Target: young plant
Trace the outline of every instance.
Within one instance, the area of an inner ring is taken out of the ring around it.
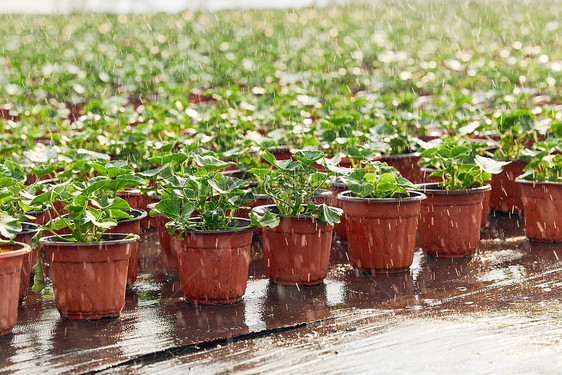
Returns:
[[[239,223],[233,220],[235,211],[246,208],[242,206],[254,199],[251,190],[244,190],[248,185],[247,181],[238,178],[223,175],[220,170],[235,163],[226,163],[210,155],[202,156],[192,153],[184,161],[195,166],[181,168],[181,172],[172,172],[168,169],[162,172],[170,174],[159,183],[162,188],[162,199],[149,214],[153,216],[162,216],[172,221],[167,224],[168,233],[173,234],[177,231],[181,236],[187,231],[201,230],[210,231],[219,231],[231,229],[235,226],[240,229]],[[192,217],[196,212],[197,218]]]
[[[131,218],[127,211],[131,210],[129,204],[121,198],[116,196],[117,191],[143,183],[143,179],[133,173],[133,170],[122,161],[111,161],[104,163],[100,161],[91,161],[87,163],[91,168],[87,174],[92,175],[96,172],[97,176],[81,181],[72,177],[61,183],[44,186],[45,191],[32,200],[32,204],[49,204],[53,209],[55,215],[43,226],[43,230],[50,232],[62,241],[77,242],[96,242],[101,241],[103,233],[116,226],[118,220]],[[56,232],[66,227],[72,233],[68,236],[61,236]],[[62,204],[63,208],[59,213],[56,208]]]
[[[494,128],[499,136],[498,140],[491,139],[498,147],[494,154],[494,159],[504,161],[511,161],[519,159],[529,141],[537,142],[537,132],[535,128],[535,117],[531,111],[527,110],[520,110],[512,113],[501,115],[494,123]]]
[[[391,198],[403,195],[408,196],[410,195],[407,189],[413,189],[417,187],[408,180],[400,175],[396,169],[384,163],[377,161],[362,161],[365,168],[351,169],[349,174],[340,177],[343,183],[347,184],[352,193],[356,196],[364,198]]]
[[[321,188],[326,186],[330,177],[327,173],[321,172],[311,165],[322,160],[325,155],[319,151],[298,151],[293,156],[295,160],[277,160],[271,153],[266,151],[263,157],[275,170],[255,168],[249,171],[259,176],[262,181],[259,186],[274,202],[279,214],[283,215],[300,216],[310,215],[326,224],[333,225],[340,222],[339,217],[341,213],[337,210],[325,204],[316,205],[312,201],[313,197],[319,192]],[[263,224],[265,219],[270,220],[267,216],[260,218],[251,213],[252,220]]]
[[[442,188],[448,190],[462,190],[480,186],[486,181],[490,179],[491,175],[500,173],[505,165],[510,162],[502,162],[478,155],[473,155],[473,148],[467,145],[460,145],[453,141],[445,141],[440,146],[427,149],[419,155],[423,158],[428,158],[432,159],[432,165],[438,169],[430,175],[437,176],[442,178],[442,182],[438,184]]]
[[[562,140],[558,139],[554,139],[536,144],[536,149],[524,152],[523,159],[529,162],[524,169],[525,173],[518,178],[530,181],[543,182],[553,182],[562,183]]]

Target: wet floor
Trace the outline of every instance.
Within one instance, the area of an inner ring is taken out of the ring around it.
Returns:
[[[285,287],[272,284],[265,278],[260,240],[254,241],[247,294],[241,303],[228,306],[194,306],[183,301],[178,278],[165,275],[155,231],[146,233],[140,248],[139,277],[132,292],[127,294],[127,302],[120,318],[97,321],[69,321],[60,318],[51,295],[31,295],[20,308],[18,324],[11,335],[0,339],[0,373],[59,373],[63,372],[142,373],[170,372],[170,368],[197,373],[304,373],[314,369],[314,373],[448,373],[453,370],[458,374],[491,373],[562,373],[562,244],[535,244],[525,240],[522,218],[501,215],[492,219],[482,232],[481,249],[473,259],[434,259],[417,252],[410,272],[406,274],[374,277],[356,271],[348,264],[344,245],[334,241],[329,275],[324,284],[313,287]]]

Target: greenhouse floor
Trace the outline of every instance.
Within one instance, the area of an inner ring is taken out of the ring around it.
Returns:
[[[127,294],[126,305],[120,318],[97,321],[73,321],[61,319],[51,295],[30,295],[20,308],[18,324],[11,335],[0,338],[0,373],[165,373],[178,371],[200,373],[405,373],[432,374],[537,373],[560,373],[562,369],[562,244],[531,244],[524,236],[523,217],[493,214],[483,231],[479,254],[471,259],[436,259],[427,257],[418,249],[410,272],[406,274],[374,277],[356,271],[348,264],[344,244],[334,242],[329,276],[322,285],[311,287],[285,287],[272,284],[265,278],[260,239],[255,239],[247,292],[242,303],[226,306],[195,306],[184,301],[177,278],[166,276],[160,259],[158,237],[154,230],[144,235],[140,250],[139,278],[133,291]]]

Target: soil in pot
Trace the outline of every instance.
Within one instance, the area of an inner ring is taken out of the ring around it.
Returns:
[[[419,244],[427,254],[437,257],[461,257],[474,255],[479,245],[481,217],[483,211],[482,207],[485,191],[490,189],[490,185],[464,190],[447,190],[438,188],[437,184],[422,184],[420,191],[426,195],[427,199],[422,202],[418,230],[418,236]]]
[[[330,252],[332,241],[333,226],[326,225],[310,216],[293,216],[279,215],[280,223],[276,228],[263,230],[263,246],[266,274],[272,282],[285,285],[316,285],[322,283],[328,272]],[[263,214],[267,210],[277,210],[274,205],[255,207],[257,214]]]
[[[249,226],[250,220],[241,218],[234,218],[232,222],[234,229],[222,231],[191,231],[184,233],[181,240],[177,235],[172,238],[171,244],[177,255],[179,273],[182,290],[188,301],[199,304],[229,304],[239,302],[245,293],[247,284],[253,228]]]
[[[525,216],[524,214],[526,236],[533,241],[544,242],[562,242],[562,183],[537,182],[522,180],[517,180],[521,187]]]
[[[351,264],[361,269],[374,273],[394,273],[407,271],[412,264],[415,250],[416,233],[421,202],[425,197],[423,193],[413,192],[408,196],[375,199],[354,197],[351,192],[347,191],[338,196],[338,200],[342,203],[342,207],[347,216],[346,220],[347,232],[348,254]]]
[[[521,194],[521,189],[520,184],[515,181],[517,177],[521,175],[526,164],[521,161],[514,161],[509,164],[505,165],[502,172],[498,174],[492,175],[491,184],[492,187],[490,199],[490,208],[494,211],[519,214],[523,212],[523,204]]]
[[[31,251],[30,245],[25,244],[24,243],[0,243],[0,332],[0,336],[6,335],[10,333],[17,322],[18,304],[20,288],[21,270],[24,257],[28,256]]]
[[[50,264],[50,274],[54,290],[56,306],[62,317],[72,319],[97,319],[118,317],[125,303],[125,294],[129,259],[134,243],[138,242],[139,236],[114,233],[107,233],[102,236],[102,241],[89,243],[64,242],[54,236],[41,238],[40,243]]]

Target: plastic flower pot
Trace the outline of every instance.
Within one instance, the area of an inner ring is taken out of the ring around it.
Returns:
[[[132,235],[116,233],[105,233],[100,242],[82,243],[64,241],[55,236],[44,237],[40,241],[40,245],[44,250],[50,265],[50,274],[54,291],[56,307],[62,317],[72,319],[90,319],[113,318],[118,317],[125,303],[125,294],[129,259],[134,245],[139,239],[139,235]]]
[[[516,178],[522,174],[526,165],[527,164],[521,161],[514,161],[509,164],[505,165],[502,172],[498,174],[492,175],[491,184],[492,187],[490,199],[490,208],[494,211],[509,213],[515,213],[519,214],[523,212],[523,204],[521,194],[521,188],[520,184],[516,182]]]
[[[484,227],[488,223],[490,206],[490,201],[492,189],[485,191],[484,196],[482,207],[482,212],[481,227]],[[423,182],[426,183],[438,183],[442,181],[441,177],[435,176],[429,176],[436,170],[431,168],[422,168]],[[491,181],[489,180],[484,182],[490,185]]]
[[[550,182],[538,182],[519,179],[517,181],[520,185],[522,193],[522,199],[524,207],[525,229],[527,237],[531,240],[539,242],[562,242],[562,183]]]
[[[162,216],[157,216],[155,217],[160,246],[161,254],[163,263],[167,274],[172,275],[178,275],[177,256],[174,249],[172,248],[171,241],[172,236],[168,232],[166,225],[170,220]],[[152,210],[157,203],[153,203],[148,205],[148,209]]]
[[[420,157],[418,153],[409,153],[411,154],[393,155],[382,155],[380,161],[384,162],[393,167],[397,169],[403,177],[407,179],[413,183],[422,183],[422,174],[420,166],[418,164]]]
[[[421,203],[425,198],[424,194],[412,191],[410,195],[397,198],[370,198],[354,197],[350,190],[337,195],[339,200],[346,215],[348,254],[351,264],[358,268],[374,273],[394,273],[407,271],[412,264],[415,250],[416,234]]]
[[[22,264],[19,298],[20,304],[25,299],[28,294],[30,280],[30,276],[34,273],[33,266],[37,261],[37,252],[33,250],[24,256]],[[14,239],[14,241],[27,244],[31,246],[33,236],[42,228],[37,224],[25,222],[21,223],[22,231],[18,233]],[[8,239],[0,236],[0,241],[7,241]]]
[[[181,238],[177,235],[172,237],[171,244],[177,255],[179,274],[182,291],[189,302],[200,304],[232,304],[240,301],[245,293],[249,271],[250,251],[253,234],[253,228],[249,226],[250,220],[242,218],[233,218],[233,229],[221,231],[189,231],[182,234]]]
[[[129,219],[119,220],[117,226],[109,231],[112,233],[135,234],[140,235],[141,221],[147,216],[147,212],[139,209],[134,209],[127,212],[133,217]],[[137,241],[132,246],[127,275],[127,289],[133,288],[132,287],[137,278],[138,266],[138,249],[139,245]]]
[[[139,200],[139,206],[138,208],[148,212],[150,211],[149,206],[150,204],[159,202],[162,198],[155,192],[150,192],[146,195],[142,195]],[[150,217],[149,215],[141,221],[141,229],[150,229],[158,226],[156,218]]]
[[[474,255],[479,245],[481,217],[483,212],[482,208],[485,192],[491,188],[489,185],[463,190],[447,190],[438,188],[438,184],[423,184],[419,190],[426,195],[427,199],[422,202],[418,230],[419,245],[427,254],[437,257],[461,257]]]
[[[19,297],[19,302],[22,302],[26,298],[28,294],[31,274],[34,274],[33,267],[37,261],[37,250],[33,250],[26,254],[23,258],[21,273],[21,277]],[[17,242],[24,243],[31,246],[33,237],[41,228],[38,224],[23,222],[22,224],[22,231],[13,239]]]
[[[330,197],[329,205],[343,209],[343,204],[341,200],[337,199],[337,195],[349,189],[348,188],[347,184],[334,182],[330,184],[330,188],[329,188],[332,193],[332,197]],[[344,209],[344,213],[340,216],[340,223],[334,224],[334,231],[335,233],[341,241],[347,241],[347,235],[346,222],[347,220],[345,211]]]
[[[0,336],[10,334],[17,321],[18,309],[19,292],[23,259],[30,254],[31,250],[30,246],[26,244],[17,242],[13,243],[0,242]]]
[[[316,285],[322,283],[328,273],[329,261],[332,239],[333,226],[323,224],[311,216],[298,216],[278,215],[280,220],[279,224],[276,228],[263,230],[263,246],[266,274],[272,282],[285,285]],[[265,214],[266,210],[276,211],[276,205],[267,205],[254,208],[255,212],[261,215]]]

